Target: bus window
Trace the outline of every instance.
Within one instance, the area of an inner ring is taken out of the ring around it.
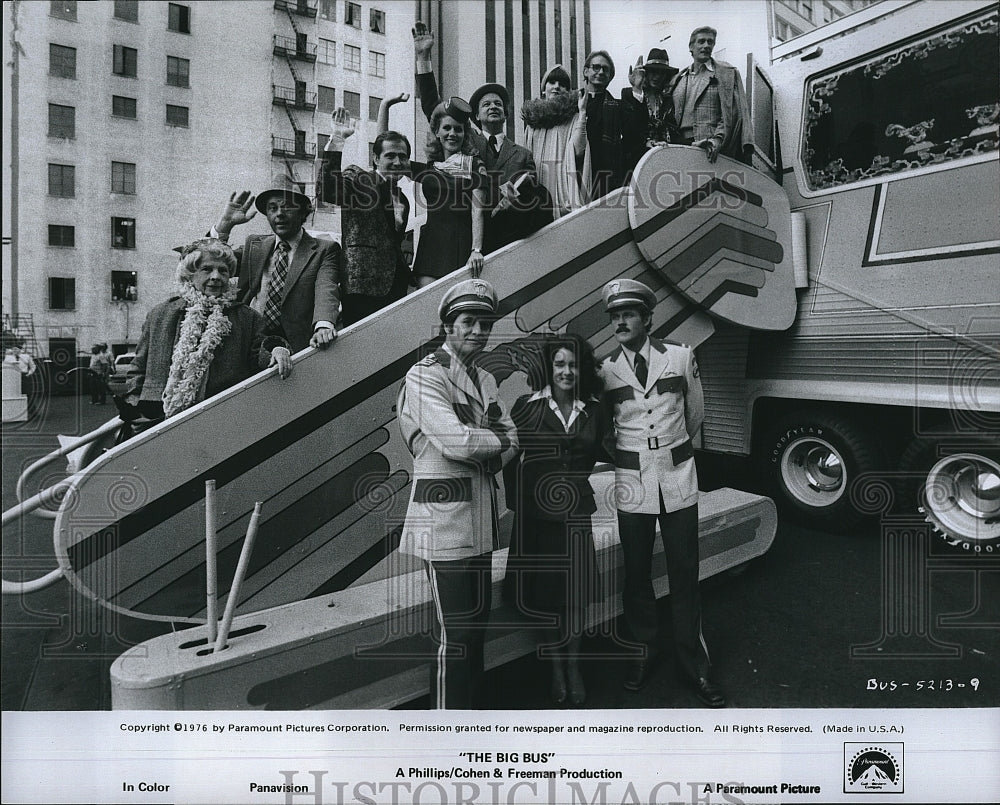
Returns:
[[[803,154],[808,185],[813,189],[831,188],[870,178],[928,166],[998,150],[998,114],[1000,110],[1000,51],[997,12],[899,47],[864,62],[811,80],[806,88],[808,101],[804,131]]]

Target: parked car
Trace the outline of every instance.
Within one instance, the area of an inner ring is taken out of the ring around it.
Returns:
[[[134,371],[132,365],[132,361],[135,356],[135,352],[127,352],[116,357],[114,362],[113,371],[108,380],[108,386],[112,394],[118,396],[124,395],[127,382],[130,376]]]

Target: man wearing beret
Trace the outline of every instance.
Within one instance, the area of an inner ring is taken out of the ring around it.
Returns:
[[[491,179],[484,235],[484,255],[531,234],[552,221],[552,201],[544,186],[538,182],[536,165],[530,150],[515,143],[505,132],[506,121],[513,114],[510,96],[506,87],[495,83],[487,83],[475,90],[469,100],[474,120],[482,131],[470,127],[468,135],[479,154]],[[425,116],[429,119],[434,109],[441,100],[432,67],[431,54],[434,36],[423,22],[417,22],[412,31],[414,41],[417,90]]]
[[[657,607],[650,574],[656,525],[659,521],[667,568],[674,639],[680,670],[692,684],[700,701],[708,707],[725,707],[725,696],[709,679],[710,661],[702,633],[699,587],[698,484],[691,439],[701,426],[704,416],[704,401],[698,367],[691,348],[649,337],[655,293],[641,282],[621,278],[605,285],[602,296],[620,347],[603,362],[600,370],[609,404],[614,411],[616,480],[615,493],[624,563],[623,611],[633,637],[644,648],[643,657],[632,662],[624,687],[635,692],[646,686],[658,651]]]
[[[410,500],[398,550],[423,560],[433,600],[435,637],[438,643],[436,663],[431,668],[431,697],[437,709],[469,709],[475,707],[483,671],[483,649],[491,605],[492,579],[492,551],[499,549],[495,473],[517,453],[516,428],[500,400],[494,376],[476,366],[474,360],[487,344],[497,312],[497,295],[490,284],[479,278],[458,283],[446,292],[438,308],[445,339],[442,346],[409,369],[397,401],[399,427],[414,461]]]
[[[271,188],[254,197],[246,191],[234,192],[210,234],[226,243],[233,228],[251,220],[258,211],[266,216],[273,235],[249,235],[242,247],[235,249],[238,263],[238,302],[249,306],[264,316],[268,333],[286,338],[294,353],[308,346],[326,348],[336,337],[335,323],[340,312],[339,270],[341,249],[334,241],[312,237],[302,227],[312,211],[311,199],[297,190],[290,177],[280,175]]]

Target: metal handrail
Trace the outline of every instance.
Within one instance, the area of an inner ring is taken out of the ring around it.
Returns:
[[[95,430],[76,439],[70,441],[33,463],[21,473],[16,485],[15,492],[18,501],[23,501],[24,486],[27,479],[31,474],[76,450],[102,437],[118,430],[123,425],[120,419],[112,419]],[[36,511],[32,509],[23,513],[33,512],[37,516],[46,519],[56,519],[57,512],[46,510]],[[6,511],[3,516],[3,525],[6,526],[8,522]]]
[[[71,486],[76,474],[42,490],[26,500],[22,500],[25,481],[35,471],[102,437],[118,430],[122,424],[120,420],[113,419],[89,433],[68,442],[32,464],[20,474],[16,487],[16,495],[19,503],[3,513],[0,525],[5,528],[25,515],[31,513],[47,519],[54,519],[59,515],[55,511],[40,509],[46,504],[59,501],[60,495]],[[24,582],[16,582],[0,578],[0,594],[5,595],[17,595],[39,591],[53,584],[63,576],[63,569],[58,567],[39,578]]]

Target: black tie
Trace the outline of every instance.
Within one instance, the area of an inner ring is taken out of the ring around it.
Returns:
[[[641,354],[637,353],[635,357],[634,366],[634,373],[642,388],[644,389],[648,378],[648,372],[646,360],[644,358]]]
[[[490,135],[489,140],[489,144],[494,155],[499,156],[499,149],[498,138],[494,135]]]

